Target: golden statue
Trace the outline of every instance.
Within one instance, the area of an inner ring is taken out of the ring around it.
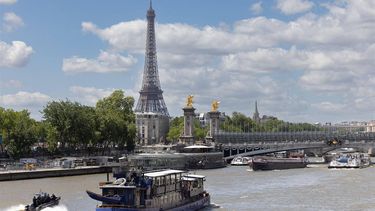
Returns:
[[[211,107],[211,111],[216,112],[218,110],[219,104],[220,102],[216,100],[215,100],[213,101],[212,102]]]
[[[186,106],[189,107],[193,107],[193,100],[194,96],[192,95],[188,95],[187,100]]]

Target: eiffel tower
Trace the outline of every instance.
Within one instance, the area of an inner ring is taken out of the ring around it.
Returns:
[[[143,76],[142,87],[139,93],[140,93],[137,105],[135,109],[137,130],[139,140],[140,144],[154,144],[164,141],[169,128],[169,114],[163,98],[163,92],[160,85],[157,62],[155,30],[155,26],[154,22],[155,18],[155,11],[153,10],[151,0],[150,2],[150,6],[147,12],[147,27],[146,48],[144,69]]]

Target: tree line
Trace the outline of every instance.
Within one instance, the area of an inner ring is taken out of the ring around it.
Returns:
[[[73,102],[69,100],[48,102],[42,111],[43,118],[40,122],[31,118],[29,111],[25,110],[19,111],[15,111],[11,109],[5,109],[0,107],[0,132],[2,136],[4,150],[13,157],[17,158],[32,153],[32,147],[38,144],[42,144],[51,153],[67,150],[84,150],[89,151],[93,149],[105,151],[113,147],[130,151],[134,149],[135,145],[136,130],[135,121],[135,115],[132,109],[134,104],[134,98],[124,95],[124,91],[116,90],[109,96],[98,101],[94,107],[83,105],[77,102]]]
[[[251,118],[239,112],[233,112],[231,116],[225,116],[225,120],[221,122],[220,129],[226,132],[287,132],[310,131],[319,131],[323,129],[319,126],[307,123],[292,123],[277,119],[276,117],[271,117],[267,119],[260,122],[256,122]]]

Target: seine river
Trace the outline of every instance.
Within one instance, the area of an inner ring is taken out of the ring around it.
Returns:
[[[196,171],[195,173],[207,175],[206,188],[211,194],[213,206],[204,210],[220,211],[225,210],[231,211],[254,210],[309,210],[313,211],[320,210],[375,210],[375,167],[352,170],[330,170],[324,165],[316,165],[308,168],[276,171],[261,171],[257,172],[249,171],[248,167],[229,167],[220,169]],[[5,182],[0,182],[0,210],[12,211],[23,207],[23,205],[29,203],[34,193],[40,190],[63,196],[60,207],[45,210],[64,211],[94,211],[97,203],[86,195],[85,190],[99,191],[97,182],[106,180],[106,174],[92,175],[28,180]]]

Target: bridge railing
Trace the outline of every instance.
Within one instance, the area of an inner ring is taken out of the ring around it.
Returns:
[[[298,142],[305,141],[314,141],[331,140],[337,138],[340,140],[358,141],[359,140],[371,141],[375,141],[375,133],[351,133],[347,132],[343,133],[334,132],[316,131],[301,131],[299,132],[259,132],[245,133],[223,132],[219,133],[214,136],[215,141],[218,143],[247,143],[258,142],[287,141],[285,142],[292,141]]]

